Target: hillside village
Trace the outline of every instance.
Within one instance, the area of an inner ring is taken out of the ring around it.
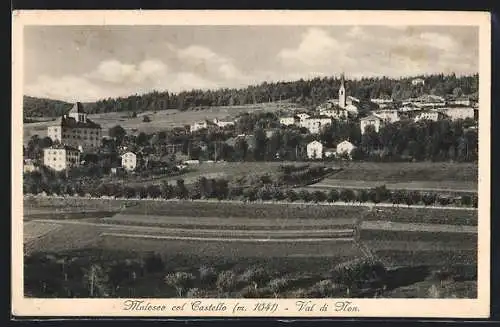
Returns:
[[[141,133],[137,135],[129,134],[118,124],[105,133],[99,124],[89,119],[82,103],[77,103],[66,113],[47,128],[47,138],[32,137],[25,150],[25,171],[32,171],[43,165],[58,172],[82,166],[97,165],[109,173],[143,171],[150,169],[156,171],[178,170],[201,162],[283,160],[383,160],[384,156],[391,160],[436,160],[425,155],[420,157],[411,151],[399,149],[401,153],[395,154],[389,143],[394,135],[387,135],[405,126],[413,130],[420,127],[426,129],[433,124],[444,124],[442,128],[453,130],[454,148],[448,146],[444,151],[452,154],[450,160],[469,161],[475,159],[473,147],[477,148],[477,130],[478,104],[466,96],[442,97],[428,94],[396,102],[391,99],[369,99],[376,108],[360,116],[360,100],[346,93],[346,80],[342,74],[337,94],[311,110],[301,109],[283,110],[279,113],[249,112],[233,120],[226,120],[222,117],[211,120],[194,121],[188,126],[180,126],[169,131],[151,134]],[[425,80],[417,78],[411,81],[413,85],[425,84]],[[448,160],[448,153],[441,157]],[[460,156],[459,151],[468,151]],[[415,146],[411,139],[408,144]]]

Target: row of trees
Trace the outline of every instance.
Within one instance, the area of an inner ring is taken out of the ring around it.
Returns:
[[[152,111],[174,109],[184,110],[193,107],[226,106],[272,102],[284,99],[294,102],[311,105],[316,105],[337,95],[340,81],[338,77],[317,78],[306,80],[302,79],[289,82],[267,82],[239,89],[196,90],[173,93],[166,91],[159,92],[157,91],[141,95],[100,100],[96,102],[84,104],[88,113],[97,113],[122,111],[139,112],[148,110]],[[441,96],[448,95],[477,94],[478,88],[478,75],[466,76],[436,74],[425,76],[425,85],[415,87],[411,83],[412,77],[397,79],[385,77],[377,78],[366,78],[348,81],[346,86],[348,94],[365,101],[371,98],[393,98],[397,100],[429,93]],[[25,97],[23,107],[25,116],[59,116],[70,108],[70,104],[59,101],[29,97]]]
[[[294,202],[298,201],[319,203],[324,202],[332,202],[387,203],[412,205],[416,204],[433,205],[458,205],[477,208],[478,202],[477,194],[464,194],[454,197],[434,192],[423,192],[399,190],[393,191],[387,189],[383,186],[370,189],[362,189],[358,190],[346,189],[324,191],[318,190],[314,191],[286,189],[282,187],[267,183],[260,185],[243,187],[238,185],[230,184],[226,179],[208,179],[203,177],[188,187],[182,179],[178,179],[174,186],[165,181],[162,185],[134,186],[127,186],[117,183],[95,183],[84,185],[68,180],[61,180],[34,179],[37,173],[25,174],[23,190],[25,194],[38,194],[44,192],[50,195],[57,195],[84,196],[88,194],[94,197],[106,196],[124,198],[203,199],[215,199],[222,200],[227,199],[249,201],[285,201]]]

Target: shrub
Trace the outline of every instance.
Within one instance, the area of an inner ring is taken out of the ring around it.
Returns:
[[[291,189],[286,192],[286,199],[287,197],[288,201],[293,202],[297,201],[299,197],[298,197],[297,193],[293,190]]]
[[[149,116],[148,115],[144,115],[143,118],[143,122],[151,122],[151,120]]]
[[[355,200],[355,195],[353,191],[354,190],[346,189],[344,190],[342,190],[340,194],[340,200],[344,202],[351,202]]]
[[[208,295],[206,291],[198,288],[190,288],[186,293],[186,297],[189,298],[204,298]]]
[[[177,273],[172,273],[167,275],[165,278],[165,282],[166,284],[175,288],[177,292],[178,297],[182,297],[186,289],[190,288],[195,278],[192,274],[184,272],[175,272]]]
[[[294,298],[309,298],[311,294],[310,293],[309,291],[303,288],[301,288],[294,290],[291,294],[291,296]]]
[[[268,284],[269,289],[273,292],[274,297],[277,298],[282,291],[286,290],[286,289],[289,284],[289,283],[288,279],[284,278],[279,278],[275,279],[272,279]]]
[[[269,280],[269,275],[267,271],[263,268],[261,267],[249,267],[239,276],[239,280],[246,283],[251,283],[255,285],[253,286],[261,286]]]
[[[464,194],[466,195],[462,195],[460,201],[461,199],[461,204],[465,206],[471,206],[472,202],[472,197],[470,195]]]
[[[311,200],[311,195],[308,191],[304,190],[300,190],[298,194],[299,199],[305,202],[310,202]]]
[[[311,197],[312,201],[316,203],[321,202],[322,202],[326,201],[327,197],[325,193],[322,191],[317,190],[317,191],[312,192]]]
[[[369,199],[369,193],[365,190],[359,190],[357,194],[357,199],[360,203],[364,203],[368,201]]]
[[[205,285],[210,285],[214,284],[217,280],[217,274],[214,268],[212,267],[206,266],[202,266],[199,268],[199,272],[200,282]]]
[[[219,273],[216,283],[216,286],[218,290],[221,295],[232,291],[236,285],[236,277],[233,271],[229,270]]]
[[[322,298],[329,297],[339,296],[341,292],[345,292],[345,287],[334,282],[330,280],[321,280],[312,286],[310,290],[310,294],[314,297]]]
[[[363,258],[359,259],[356,259],[342,263],[334,267],[333,272],[333,278],[337,283],[345,285],[350,288],[355,287],[361,287],[365,284],[380,283],[385,279],[386,273],[386,269],[382,263],[371,258]]]
[[[331,190],[330,190],[327,196],[327,201],[331,203],[338,201],[340,196],[338,191],[333,189]]]
[[[437,198],[436,194],[432,193],[427,193],[422,196],[422,202],[426,205],[432,205],[436,202],[436,198]]]

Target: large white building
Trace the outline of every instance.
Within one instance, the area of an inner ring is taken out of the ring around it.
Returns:
[[[428,110],[430,111],[425,111],[418,114],[414,119],[415,122],[421,121],[423,120],[436,121],[447,118],[447,116],[441,112],[434,110]]]
[[[475,109],[471,107],[452,107],[450,108],[444,108],[439,110],[439,112],[441,112],[447,116],[452,120],[465,119],[469,119],[467,118],[474,119],[475,117],[476,109]]]
[[[360,124],[361,134],[364,134],[368,126],[373,126],[376,133],[377,132],[378,133],[380,129],[383,125],[384,124],[384,120],[380,117],[372,114],[372,115],[365,117],[360,119]]]
[[[80,151],[76,148],[66,145],[54,145],[51,147],[44,149],[44,165],[47,167],[57,171],[61,171],[70,168],[74,167],[78,167],[80,163]]]
[[[306,128],[312,134],[316,134],[320,133],[321,129],[328,125],[332,124],[332,118],[330,117],[323,116],[319,116],[317,117],[310,117],[306,119],[300,123],[300,126]]]
[[[321,142],[317,141],[313,141],[309,143],[308,143],[306,149],[307,147],[307,157],[310,159],[322,159],[323,155],[323,146]]]
[[[73,146],[82,150],[94,149],[100,147],[102,136],[102,130],[100,125],[88,119],[81,103],[77,102],[68,113],[58,120],[56,124],[48,127],[47,132],[48,137],[55,143]]]
[[[137,156],[135,153],[131,152],[127,152],[121,155],[121,164],[124,169],[128,171],[133,171],[136,169],[137,165]]]

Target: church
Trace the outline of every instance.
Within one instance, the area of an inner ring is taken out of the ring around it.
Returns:
[[[348,115],[358,115],[358,109],[355,104],[359,103],[359,99],[351,96],[347,96],[346,92],[345,83],[345,78],[343,73],[341,76],[341,83],[338,92],[338,100],[332,99],[327,101],[318,107],[320,115],[327,116],[337,119],[348,118]]]

